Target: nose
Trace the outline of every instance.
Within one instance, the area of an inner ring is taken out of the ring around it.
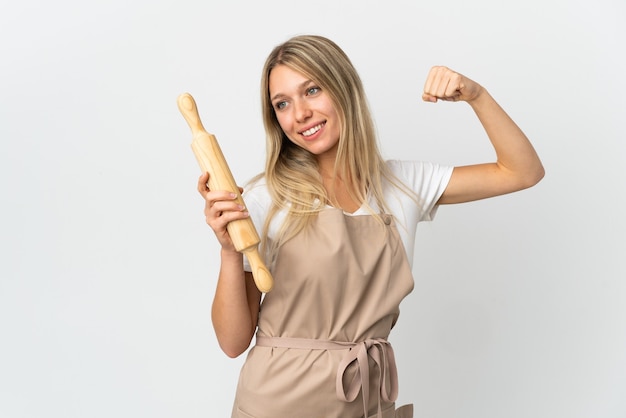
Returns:
[[[307,101],[300,100],[295,103],[295,117],[297,121],[297,122],[301,122],[305,121],[309,118],[310,118],[312,114],[311,110],[306,102]]]

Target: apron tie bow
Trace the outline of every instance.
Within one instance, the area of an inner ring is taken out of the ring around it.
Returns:
[[[387,402],[396,402],[398,391],[398,380],[394,352],[389,342],[383,339],[368,339],[351,347],[339,364],[336,381],[336,389],[338,398],[347,402],[353,402],[361,391],[365,415],[367,417],[370,392],[369,384],[370,378],[369,357],[378,365],[378,380],[379,384],[377,417],[382,417],[381,399]],[[349,366],[356,362],[357,366],[356,372],[348,384],[344,387],[344,376]]]

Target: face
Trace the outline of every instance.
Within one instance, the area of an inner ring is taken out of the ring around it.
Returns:
[[[315,82],[299,72],[295,71],[284,65],[278,65],[271,70],[269,77],[269,95],[279,123],[288,138],[297,145],[320,157],[330,155],[335,156],[340,133],[339,119],[329,95],[318,86]]]

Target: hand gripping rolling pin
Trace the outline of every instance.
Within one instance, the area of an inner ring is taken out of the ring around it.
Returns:
[[[192,140],[191,147],[202,170],[209,173],[209,189],[214,190],[226,190],[237,194],[236,200],[239,204],[244,205],[243,199],[217,141],[214,135],[208,133],[204,128],[200,119],[195,101],[189,93],[183,93],[178,98],[177,103],[179,109],[192,131]],[[250,218],[234,220],[227,225],[227,229],[236,250],[246,255],[251,267],[256,286],[263,293],[269,292],[273,286],[273,278],[260,256],[258,249],[260,238]]]

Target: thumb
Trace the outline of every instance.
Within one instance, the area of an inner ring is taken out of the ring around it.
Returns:
[[[427,93],[423,93],[422,96],[422,100],[428,102],[436,103],[438,99],[436,96],[431,95]]]

